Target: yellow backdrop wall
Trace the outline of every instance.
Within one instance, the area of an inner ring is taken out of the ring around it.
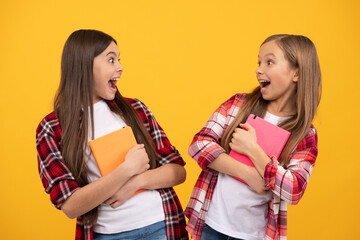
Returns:
[[[72,31],[82,28],[89,28],[101,30],[115,37],[118,41],[124,72],[118,86],[124,96],[140,98],[150,108],[174,145],[178,148],[187,163],[187,179],[185,183],[175,188],[185,208],[200,168],[187,154],[187,148],[194,135],[204,124],[213,111],[224,101],[237,92],[248,92],[256,86],[255,72],[259,45],[267,36],[277,33],[301,34],[310,37],[317,45],[323,76],[323,98],[315,121],[319,134],[319,156],[307,190],[301,202],[296,206],[289,206],[288,239],[355,239],[358,235],[360,208],[358,202],[360,194],[357,184],[359,171],[358,148],[360,131],[358,121],[360,113],[357,85],[359,81],[360,27],[360,2],[356,0],[330,1],[301,0],[245,1],[236,0],[220,1],[209,0],[205,1],[162,1],[128,0],[88,1],[3,0],[0,4],[0,85],[0,159],[1,163],[0,184],[0,239],[73,239],[75,223],[53,207],[45,193],[38,175],[35,142],[35,130],[40,120],[51,111],[53,97],[59,83],[60,73],[60,56],[65,41]]]

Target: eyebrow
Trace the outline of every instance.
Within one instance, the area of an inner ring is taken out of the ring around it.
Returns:
[[[117,55],[115,52],[111,51],[107,53],[106,56],[110,55],[111,54],[115,55],[116,57]]]
[[[267,53],[267,55],[266,53],[264,57],[266,57],[270,56],[277,57],[272,53]]]

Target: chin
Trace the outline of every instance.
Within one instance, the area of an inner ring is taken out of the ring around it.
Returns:
[[[269,98],[266,93],[264,94],[265,93],[261,93],[263,99],[265,100],[269,100]]]
[[[266,95],[262,94],[262,98],[266,101],[270,101],[274,100],[274,97],[269,96],[271,95],[264,94]]]
[[[115,94],[112,95],[104,96],[103,99],[109,101],[111,101],[115,99]]]

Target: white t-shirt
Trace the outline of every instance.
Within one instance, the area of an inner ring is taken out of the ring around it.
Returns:
[[[95,232],[109,234],[132,230],[144,227],[163,220],[165,219],[161,196],[157,190],[146,190],[132,197],[116,209],[106,204],[101,204],[99,208],[97,221],[93,226]],[[120,116],[110,110],[105,101],[102,100],[93,105],[94,111],[94,139],[124,127],[126,124]],[[85,154],[87,159],[90,153],[89,161],[87,163],[87,171],[89,182],[93,182],[102,176],[95,160],[88,145]],[[89,142],[91,139],[91,126],[89,123]]]
[[[259,240],[264,239],[268,217],[268,204],[274,195],[270,190],[265,194],[258,194],[247,185],[233,178],[226,174],[219,173],[218,179],[209,208],[208,212],[205,218],[205,223],[217,231],[232,237],[250,240]],[[281,118],[267,112],[264,119],[272,123],[277,125],[286,118]]]

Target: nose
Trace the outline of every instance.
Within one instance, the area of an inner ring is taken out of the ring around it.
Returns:
[[[121,72],[125,69],[123,67],[118,61],[118,64],[116,70],[116,71]]]
[[[261,65],[259,65],[259,66],[256,70],[256,75],[264,74],[263,73],[263,68],[262,70]]]

